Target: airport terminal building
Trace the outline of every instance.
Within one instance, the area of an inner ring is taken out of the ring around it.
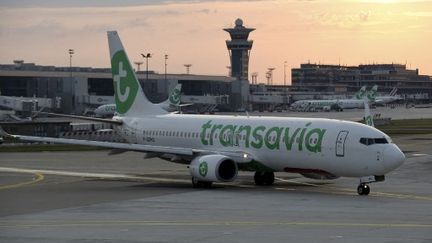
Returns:
[[[9,65],[0,65],[0,106],[17,110],[24,109],[22,105],[15,104],[7,97],[11,96],[18,97],[34,97],[39,104],[38,108],[45,107],[52,111],[75,114],[83,114],[87,111],[104,104],[114,103],[112,74],[110,68],[66,67],[42,66],[31,63],[19,62]],[[218,106],[227,109],[233,107],[242,108],[241,99],[232,99],[232,97],[248,96],[241,93],[241,87],[246,83],[229,77],[221,76],[183,74],[158,74],[150,71],[148,75],[144,72],[138,72],[137,76],[140,81],[149,100],[155,103],[161,102],[167,99],[168,94],[178,83],[182,84],[182,102],[200,104],[204,106]],[[51,102],[41,102],[47,100]]]
[[[300,65],[300,68],[292,68],[292,88],[319,92],[354,93],[363,85],[370,87],[374,85],[378,85],[380,93],[389,93],[394,87],[398,87],[398,93],[407,99],[430,101],[432,98],[432,80],[431,76],[425,75],[420,75],[418,69],[414,70],[407,69],[406,65],[400,64],[373,64],[354,66],[331,65],[306,63]]]

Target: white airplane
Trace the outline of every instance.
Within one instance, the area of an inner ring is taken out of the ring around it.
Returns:
[[[337,108],[344,109],[365,108],[363,98],[362,98],[365,94],[371,103],[383,105],[389,103],[402,99],[400,96],[396,95],[397,89],[396,87],[391,91],[389,95],[377,96],[377,92],[378,86],[374,85],[370,91],[366,93],[366,86],[363,86],[355,95],[352,99],[342,99],[320,100],[302,100],[294,102],[291,106],[292,110],[301,111],[326,110],[330,110],[332,106],[336,106]]]
[[[363,86],[356,94],[354,98],[350,99],[341,99],[319,100],[300,100],[295,102],[291,105],[291,109],[297,111],[305,111],[326,110],[330,110],[334,106],[339,109],[345,109],[364,108],[364,102],[362,98],[358,98],[366,93],[366,86]]]
[[[277,117],[231,116],[178,114],[168,113],[159,106],[149,102],[142,91],[119,37],[116,31],[108,31],[108,38],[118,114],[111,119],[85,118],[89,120],[97,120],[115,124],[115,129],[128,143],[105,142],[43,137],[12,135],[0,129],[0,135],[7,136],[22,140],[100,146],[109,148],[145,152],[148,157],[155,156],[169,161],[188,165],[192,179],[192,184],[197,187],[208,187],[214,182],[229,182],[235,180],[239,170],[255,171],[254,180],[257,185],[272,185],[274,181],[274,172],[284,172],[299,173],[308,178],[321,179],[334,179],[340,177],[353,177],[361,179],[357,191],[361,195],[368,195],[370,191],[369,183],[383,181],[386,174],[400,166],[405,161],[405,156],[386,134],[372,127],[360,123],[330,119]]]
[[[385,105],[385,104],[394,102],[395,101],[401,100],[403,98],[399,95],[396,95],[398,89],[396,87],[392,89],[392,91],[387,95],[380,96],[376,96],[377,86],[376,84],[372,89],[373,90],[376,92],[369,97],[370,101],[374,103],[375,104]]]
[[[182,107],[191,104],[186,104],[180,105],[181,89],[182,84],[177,84],[169,96],[168,99],[163,102],[156,104],[159,106],[163,109],[170,112],[177,111],[179,107]],[[98,107],[94,110],[95,113],[97,117],[103,117],[112,116],[115,114],[116,110],[116,104],[106,104]]]

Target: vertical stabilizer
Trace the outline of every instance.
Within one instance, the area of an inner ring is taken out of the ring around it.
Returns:
[[[365,97],[366,91],[366,86],[362,86],[360,90],[355,94],[356,99],[363,99],[364,95]]]
[[[368,93],[367,91],[367,97],[370,102],[374,102],[376,100],[376,96],[378,87],[377,85],[374,85]]]
[[[365,115],[364,120],[365,118],[365,124],[370,126],[374,127],[374,123],[372,115],[370,109],[369,105],[369,101],[365,98],[364,99],[364,105]]]
[[[182,84],[177,84],[172,92],[171,92],[168,100],[170,105],[176,106],[180,105],[181,97],[181,90]]]
[[[364,115],[365,124],[370,126],[374,127],[374,123],[372,114],[370,109],[369,102],[374,102],[375,100],[378,86],[376,85],[374,85],[371,90],[366,93],[368,94],[363,97],[364,105],[365,117]]]
[[[115,97],[116,109],[119,114],[123,116],[142,116],[151,115],[166,114],[167,112],[163,110],[158,106],[153,104],[146,98],[139,82],[135,74],[117,32],[115,31],[108,31],[108,39],[110,52],[111,64]]]
[[[396,96],[397,90],[398,92],[398,88],[396,87],[394,87],[389,94],[389,96]]]

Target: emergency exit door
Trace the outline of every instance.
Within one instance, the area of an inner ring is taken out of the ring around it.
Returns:
[[[347,131],[340,131],[337,137],[336,144],[336,156],[341,157],[343,157],[345,154],[345,142],[349,132]]]

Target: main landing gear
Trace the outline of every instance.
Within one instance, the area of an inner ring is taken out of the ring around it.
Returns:
[[[212,186],[212,182],[210,181],[199,181],[197,178],[193,177],[192,178],[192,184],[194,188],[211,188]]]
[[[370,188],[368,184],[371,183],[376,182],[380,182],[385,180],[385,176],[383,175],[379,175],[381,176],[368,176],[360,178],[360,183],[358,187],[357,186],[357,191],[359,195],[368,195],[370,192]]]
[[[257,171],[256,173],[255,171],[254,180],[256,185],[271,185],[273,184],[275,179],[274,174],[273,172]]]

